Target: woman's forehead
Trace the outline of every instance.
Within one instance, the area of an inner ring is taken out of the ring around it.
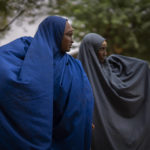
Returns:
[[[71,25],[70,25],[68,21],[66,21],[65,31],[66,32],[64,33],[73,31],[73,29]]]
[[[107,46],[107,42],[105,41],[103,41],[101,45],[103,46]]]

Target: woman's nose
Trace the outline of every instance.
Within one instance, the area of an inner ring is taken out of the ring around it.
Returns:
[[[104,55],[107,56],[107,50],[105,50]]]
[[[71,38],[71,43],[74,43],[73,38]]]

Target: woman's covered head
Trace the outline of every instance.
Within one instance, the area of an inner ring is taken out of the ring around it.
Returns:
[[[58,16],[49,16],[51,17],[47,17],[39,26],[38,31],[44,40],[48,43],[50,47],[54,47],[53,49],[54,53],[59,52],[64,52],[69,51],[72,45],[73,41],[72,39],[73,29],[69,23],[68,24],[68,20],[62,17]]]
[[[107,55],[106,47],[107,49],[107,43],[105,39],[105,37],[104,39],[101,35],[94,33],[90,33],[88,34],[84,37],[80,47],[81,50],[83,46],[85,50],[86,48],[86,51],[90,51],[90,53],[93,53],[93,51],[95,52],[97,56],[100,61],[100,62],[104,62],[105,59]]]

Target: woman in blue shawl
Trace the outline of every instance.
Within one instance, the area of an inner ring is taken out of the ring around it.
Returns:
[[[93,100],[92,91],[87,77],[82,68],[80,62],[76,60],[64,52],[64,51],[69,49],[72,43],[72,38],[67,46],[66,41],[73,37],[71,32],[68,33],[68,29],[72,29],[65,18],[57,16],[52,16],[45,19],[39,26],[34,38],[28,37],[22,37],[4,46],[0,47],[0,122],[0,149],[3,150],[75,150],[88,150],[90,146]]]

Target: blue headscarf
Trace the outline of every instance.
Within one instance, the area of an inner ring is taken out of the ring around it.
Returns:
[[[61,52],[61,42],[63,37],[65,26],[67,20],[57,16],[52,16],[45,19],[39,26],[34,38],[28,37],[22,37],[4,46],[0,47],[0,103],[0,149],[7,150],[15,150],[19,149],[24,150],[29,150],[33,149],[40,150],[87,150],[90,148],[91,128],[93,104],[93,97],[91,87],[87,78],[79,61],[76,60],[67,54]]]

